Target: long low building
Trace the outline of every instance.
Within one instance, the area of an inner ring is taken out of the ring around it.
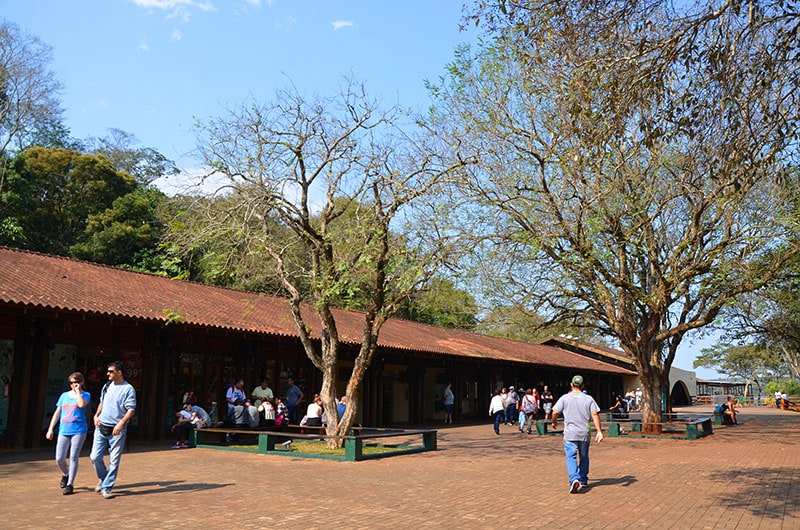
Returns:
[[[169,423],[182,395],[191,388],[209,411],[223,405],[226,386],[232,379],[243,378],[250,392],[266,376],[277,395],[284,391],[287,377],[292,377],[308,397],[321,387],[321,375],[308,360],[298,338],[286,299],[161,277],[64,258],[0,247],[0,379],[4,385],[0,404],[0,444],[10,447],[35,447],[40,444],[59,394],[67,389],[67,376],[75,370],[84,373],[94,408],[105,377],[106,363],[117,359],[125,362],[127,379],[136,389],[140,404],[132,424],[132,435],[149,441],[167,437]],[[442,390],[451,381],[456,395],[455,414],[456,421],[485,421],[492,391],[502,385],[549,386],[556,395],[565,392],[572,374],[581,373],[601,406],[608,406],[612,394],[621,391],[637,379],[632,365],[573,344],[568,348],[560,342],[533,344],[393,319],[384,324],[378,343],[378,351],[363,383],[361,422],[375,427],[440,421],[443,415]],[[343,393],[357,350],[364,315],[356,312],[334,311],[344,349],[338,375],[338,390]],[[310,322],[314,322],[311,308],[305,308]]]

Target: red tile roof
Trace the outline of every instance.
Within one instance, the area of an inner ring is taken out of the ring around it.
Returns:
[[[53,256],[0,247],[0,303],[60,310],[64,310],[165,323],[178,319],[183,324],[283,336],[297,336],[286,299],[167,278]],[[391,318],[382,328],[379,339],[379,346],[403,350],[445,355],[557,366],[571,369],[630,375],[634,372],[552,346],[525,343]],[[336,309],[335,313],[341,341],[353,344],[359,344],[363,325],[363,314]],[[316,322],[308,305],[303,311],[308,315],[307,322]]]
[[[581,340],[568,337],[558,336],[560,337],[549,337],[539,343],[558,347],[560,345],[571,345],[577,348],[593,352],[617,360],[633,364],[634,362],[633,358],[625,352],[620,350],[614,349],[604,345],[592,344]]]

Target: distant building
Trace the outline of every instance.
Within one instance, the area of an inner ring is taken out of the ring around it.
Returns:
[[[747,382],[741,380],[725,381],[720,380],[714,381],[699,379],[697,380],[698,396],[698,403],[705,404],[717,404],[714,396],[725,397],[729,395],[739,397],[744,397],[747,386]]]

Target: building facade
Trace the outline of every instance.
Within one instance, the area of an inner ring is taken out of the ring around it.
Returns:
[[[249,393],[266,376],[276,395],[284,392],[287,378],[292,376],[308,397],[319,391],[322,376],[308,360],[298,338],[286,299],[180,281],[62,258],[0,247],[0,381],[4,385],[0,405],[0,446],[13,447],[39,447],[59,394],[66,390],[67,376],[75,370],[84,373],[92,400],[90,407],[96,407],[108,362],[118,360],[126,364],[126,377],[138,393],[138,410],[131,424],[131,437],[158,441],[169,436],[170,422],[184,393],[191,390],[211,413],[224,408],[226,387],[233,379],[244,378]],[[571,376],[581,372],[601,406],[609,405],[612,391],[636,376],[630,365],[593,357],[579,347],[568,348],[558,344],[530,344],[394,319],[383,325],[377,352],[363,384],[361,423],[373,426],[420,425],[440,421],[443,416],[442,390],[451,381],[456,397],[455,416],[458,421],[485,421],[492,391],[502,386],[550,386],[556,395],[567,391]],[[363,314],[336,310],[335,314],[344,348],[339,369],[337,390],[343,394],[356,355]],[[305,308],[309,322],[315,322],[310,308]]]

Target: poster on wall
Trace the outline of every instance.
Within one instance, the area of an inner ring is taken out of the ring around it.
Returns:
[[[48,370],[44,413],[42,423],[42,430],[47,429],[58,399],[62,393],[69,390],[68,378],[75,370],[77,355],[77,347],[74,345],[56,344],[50,352],[50,357]]]
[[[142,362],[141,353],[138,351],[121,351],[121,360],[125,367],[125,380],[132,385],[136,391],[140,391],[142,384]]]
[[[0,341],[0,437],[5,437],[7,432],[11,384],[11,370],[13,358],[13,353],[14,341]]]

